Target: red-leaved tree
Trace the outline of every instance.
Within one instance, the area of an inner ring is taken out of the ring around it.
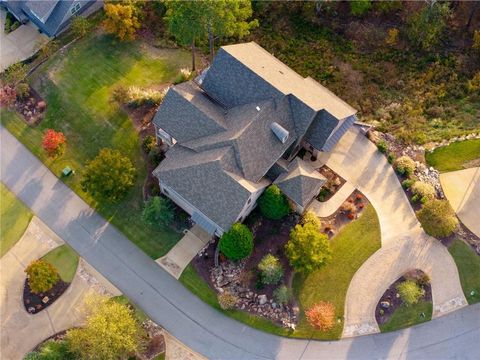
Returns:
[[[47,129],[43,137],[42,146],[48,155],[50,157],[54,158],[60,156],[65,152],[66,146],[66,138],[62,132],[58,132],[52,129]]]
[[[17,96],[16,92],[14,88],[7,85],[1,88],[0,89],[0,107],[12,108],[15,103]]]
[[[327,331],[331,329],[334,325],[335,321],[335,308],[332,303],[328,302],[321,301],[313,306],[305,312],[308,322],[314,327],[323,331]]]

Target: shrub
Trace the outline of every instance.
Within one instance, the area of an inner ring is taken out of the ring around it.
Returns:
[[[425,292],[415,281],[407,280],[397,285],[397,289],[402,300],[406,305],[412,305],[418,302],[420,298],[424,296]]]
[[[372,6],[372,4],[370,0],[355,0],[349,2],[350,6],[350,11],[352,15],[356,16],[360,16],[366,13]]]
[[[290,264],[297,271],[307,273],[320,268],[331,258],[331,250],[327,235],[320,233],[315,225],[308,223],[304,225],[296,225],[290,234],[290,239],[285,247],[285,251]]]
[[[119,85],[112,90],[112,94],[111,96],[112,100],[116,102],[120,105],[124,105],[128,103],[128,98],[129,100],[128,93],[128,89],[123,86]]]
[[[187,68],[181,68],[178,77],[175,79],[174,84],[178,84],[189,80],[190,79],[192,75],[192,71]]]
[[[156,147],[156,140],[154,136],[148,135],[143,139],[142,146],[143,149],[146,154],[149,154],[152,149]]]
[[[284,272],[281,264],[278,258],[270,254],[266,254],[261,260],[258,265],[258,268],[261,272],[261,279],[264,284],[276,284],[280,282],[283,277]]]
[[[385,154],[387,152],[388,148],[387,143],[385,141],[381,140],[376,144],[378,149],[380,152]]]
[[[14,86],[20,82],[22,82],[26,79],[28,72],[28,67],[22,63],[18,62],[9,66],[5,71],[5,78],[6,84],[13,86]]]
[[[42,293],[47,291],[51,289],[60,279],[57,271],[55,267],[49,263],[41,259],[39,259],[30,263],[25,270],[27,274],[28,282],[30,288],[33,293]]]
[[[355,205],[352,202],[346,201],[341,205],[340,209],[345,213],[350,214],[355,214],[356,210],[356,209]]]
[[[174,209],[171,201],[165,198],[157,196],[153,196],[145,202],[144,208],[142,214],[142,220],[147,224],[153,227],[167,226],[171,225],[174,219]]]
[[[447,200],[431,199],[424,204],[421,210],[417,212],[418,217],[426,233],[434,237],[439,238],[447,237],[453,233],[458,224],[458,220],[452,208]]]
[[[424,202],[429,199],[433,199],[435,196],[435,191],[434,187],[430,184],[420,181],[415,181],[411,186],[411,190],[414,195],[415,195]]]
[[[472,48],[477,51],[480,52],[480,30],[475,30],[474,32],[473,39]]]
[[[48,340],[43,344],[38,352],[28,353],[30,354],[23,359],[25,360],[75,360],[80,358],[70,350],[68,342],[65,340]]]
[[[117,150],[105,148],[100,150],[99,154],[92,160],[87,162],[81,183],[82,189],[88,192],[95,197],[112,202],[117,201],[124,197],[130,188],[134,185],[136,174],[136,170],[130,160],[130,159],[124,156]]]
[[[158,166],[163,159],[165,158],[165,154],[164,153],[160,148],[156,147],[153,147],[148,154],[148,157],[154,167]]]
[[[415,182],[415,180],[411,179],[407,179],[402,182],[402,187],[405,189],[409,189]]]
[[[49,157],[53,158],[58,157],[64,154],[66,147],[66,138],[62,132],[58,132],[52,129],[48,129],[44,134],[42,142],[42,146],[45,151]]]
[[[16,94],[17,94],[17,98],[22,99],[24,99],[28,97],[30,93],[30,86],[26,83],[22,82],[18,84],[17,84],[15,88]]]
[[[12,108],[15,104],[15,102],[17,98],[17,96],[15,88],[8,85],[6,85],[1,88],[0,89],[0,105],[1,107]]]
[[[290,208],[287,200],[280,190],[277,185],[270,185],[265,191],[260,198],[258,202],[259,207],[262,214],[267,218],[277,220],[282,218],[290,212]]]
[[[398,173],[402,175],[406,175],[408,177],[414,173],[416,167],[415,162],[408,156],[404,155],[396,159],[395,160],[393,164],[394,168]]]
[[[314,212],[310,211],[306,211],[303,215],[300,222],[303,226],[304,225],[308,223],[313,224],[319,231],[321,228],[321,222],[320,220]]]
[[[235,261],[242,259],[248,256],[252,253],[254,244],[253,243],[253,236],[251,232],[248,227],[240,223],[235,223],[231,228],[231,229],[223,234],[220,240],[219,247],[220,251],[228,258]]]
[[[335,322],[335,308],[332,303],[328,302],[321,301],[310,308],[305,313],[307,320],[311,326],[318,329],[322,331],[328,331],[334,326]]]
[[[140,106],[145,104],[154,105],[159,105],[162,101],[165,95],[166,91],[160,91],[152,89],[142,89],[136,86],[132,86],[127,89],[126,97],[128,105],[136,106]]]
[[[286,304],[290,301],[291,297],[290,291],[289,290],[286,285],[283,284],[278,287],[274,290],[273,295],[275,302],[279,304]]]
[[[228,292],[225,292],[218,294],[217,298],[219,304],[222,309],[226,310],[231,309],[235,307],[237,301],[237,297],[234,295]]]
[[[393,46],[397,44],[398,42],[399,30],[396,28],[389,28],[387,32],[387,36],[385,39],[385,43],[390,46]]]
[[[467,81],[467,89],[470,93],[474,93],[480,91],[480,71],[478,71],[473,77],[472,79]]]
[[[80,16],[74,16],[72,20],[70,26],[72,32],[75,36],[76,37],[82,37],[86,35],[91,29],[92,28],[92,24],[87,18]]]

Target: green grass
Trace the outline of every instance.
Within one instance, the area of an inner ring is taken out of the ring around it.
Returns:
[[[54,266],[57,270],[62,280],[66,282],[71,283],[72,282],[76,272],[79,260],[79,257],[75,251],[68,245],[64,244],[52,250],[41,258]]]
[[[127,297],[123,295],[119,295],[112,298],[115,301],[123,305],[127,305],[132,307],[134,311],[134,314],[137,320],[141,323],[145,322],[148,318],[148,316],[135,304],[130,301]]]
[[[457,239],[449,248],[449,251],[453,258],[458,268],[460,279],[465,296],[469,304],[480,302],[480,257],[466,244],[462,241]],[[470,294],[474,291],[473,295]]]
[[[9,249],[13,247],[17,241],[21,238],[29,223],[33,215],[29,208],[24,205],[18,198],[5,187],[3,183],[0,183],[0,257],[7,253]]]
[[[454,142],[447,146],[437,148],[432,153],[426,152],[425,156],[428,165],[432,166],[441,172],[446,172],[464,169],[463,165],[471,160],[480,159],[480,139],[474,139],[458,142]]]
[[[345,226],[331,241],[332,258],[325,267],[306,276],[295,274],[293,285],[296,297],[300,304],[302,312],[299,324],[295,332],[295,336],[304,338],[327,339],[336,339],[341,336],[343,325],[344,306],[347,290],[353,276],[362,264],[381,246],[380,226],[374,207],[369,205],[359,219]],[[329,331],[324,333],[314,329],[309,325],[303,313],[304,309],[307,309],[319,301],[327,301],[333,303],[336,309],[337,320],[341,320]]]
[[[304,277],[296,275],[294,279],[294,291],[297,298],[300,302],[302,311],[316,302],[322,300],[330,301],[336,306],[338,318],[343,320],[343,314],[345,298],[348,286],[354,274],[358,269],[380,246],[380,231],[378,219],[373,206],[368,206],[362,216],[356,221],[345,226],[332,241],[333,258],[324,268]],[[226,311],[221,309],[217,301],[216,294],[196,272],[190,264],[181,275],[180,280],[189,290],[214,308],[235,319],[250,326],[263,331],[278,335],[290,337],[324,339],[336,339],[340,337],[343,327],[343,321],[337,324],[334,329],[326,333],[322,333],[311,328],[302,314],[299,325],[295,331],[285,329],[265,319],[240,311],[234,310]]]
[[[2,110],[1,123],[22,142],[58,176],[63,168],[68,165],[76,171],[76,175],[61,179],[102,215],[116,226],[131,240],[152,258],[157,258],[165,254],[182,236],[168,227],[157,230],[145,226],[140,217],[143,204],[142,197],[142,188],[146,175],[146,165],[142,155],[138,134],[131,120],[126,113],[110,100],[112,90],[119,85],[130,86],[149,87],[171,82],[178,74],[180,68],[189,66],[189,53],[182,50],[163,50],[150,48],[140,42],[129,42],[121,43],[108,36],[89,36],[77,42],[64,54],[57,54],[36,70],[30,79],[31,84],[47,101],[47,110],[45,118],[37,128],[28,127],[15,113]],[[116,204],[100,203],[81,190],[80,181],[85,163],[94,157],[103,146],[117,149],[130,158],[138,172],[136,183],[125,199]],[[48,128],[63,131],[67,138],[67,149],[64,156],[54,161],[47,158],[41,148],[42,133]]]
[[[432,303],[425,301],[419,301],[418,303],[407,307],[403,305],[398,308],[393,314],[387,323],[379,325],[381,332],[386,332],[393,331],[401,329],[425,322],[431,320],[432,312]],[[426,315],[423,318],[421,315],[422,313]]]

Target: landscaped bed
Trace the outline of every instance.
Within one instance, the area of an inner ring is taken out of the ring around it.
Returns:
[[[343,185],[346,181],[327,166],[325,165],[318,170],[327,180],[326,184],[322,186],[322,187],[317,197],[317,201],[325,202],[329,200]]]

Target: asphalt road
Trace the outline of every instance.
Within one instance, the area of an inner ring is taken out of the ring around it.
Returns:
[[[188,346],[211,359],[420,359],[480,359],[480,303],[418,326],[388,334],[379,334],[328,342],[288,339],[271,335],[258,331],[226,317],[198,299],[134,245],[126,237],[99,215],[65,185],[5,129],[0,126],[1,158],[1,181],[34,211],[36,215],[127,296],[138,305],[155,321]]]

